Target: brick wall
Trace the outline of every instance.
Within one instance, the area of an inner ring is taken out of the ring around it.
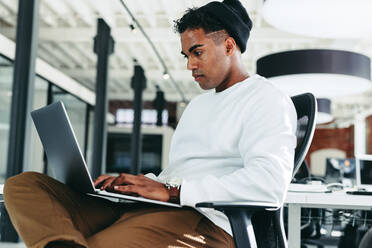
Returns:
[[[341,150],[346,152],[346,157],[354,157],[354,126],[347,128],[324,129],[318,128],[315,131],[313,141],[309,149],[309,151],[306,157],[306,160],[310,166],[310,156],[312,152],[322,149],[328,148],[332,148]],[[368,154],[372,154],[372,115],[366,118],[366,151]]]
[[[367,130],[366,129],[367,141],[367,145],[366,149],[368,154],[372,154],[372,115],[366,118],[366,128]]]
[[[345,128],[325,129],[317,128],[315,131],[313,140],[308,153],[306,157],[306,161],[307,161],[310,167],[311,167],[310,161],[310,157],[311,153],[322,149],[331,148],[340,150],[345,151],[347,157],[354,157],[354,126],[350,126],[352,127]]]

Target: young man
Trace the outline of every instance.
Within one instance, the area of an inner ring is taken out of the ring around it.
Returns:
[[[291,178],[295,146],[296,114],[290,98],[274,87],[265,79],[257,75],[249,76],[242,62],[241,55],[246,49],[246,44],[252,24],[245,9],[238,0],[226,0],[222,2],[213,2],[196,9],[189,9],[182,18],[175,22],[175,28],[180,34],[183,54],[187,60],[187,67],[202,89],[213,90],[192,100],[184,112],[173,137],[170,153],[170,164],[157,178],[153,175],[139,176],[125,174],[115,177],[104,175],[95,180],[96,187],[112,190],[125,194],[137,194],[150,199],[176,202],[192,208],[177,209],[141,204],[116,204],[79,193],[44,175],[28,172],[9,179],[5,186],[5,203],[13,223],[27,245],[31,247],[223,247],[234,247],[230,226],[226,216],[220,212],[206,209],[195,209],[195,204],[202,201],[231,200],[246,200],[282,203]]]

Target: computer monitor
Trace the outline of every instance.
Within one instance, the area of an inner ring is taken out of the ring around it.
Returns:
[[[372,187],[372,155],[357,155],[356,157],[356,161],[357,181],[357,185],[360,186],[368,186]]]
[[[334,182],[344,183],[344,180],[348,180],[351,181],[351,184],[355,184],[356,174],[356,160],[353,158],[327,158],[326,161],[326,179],[327,183],[336,183]]]

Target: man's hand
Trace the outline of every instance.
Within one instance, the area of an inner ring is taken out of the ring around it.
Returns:
[[[158,182],[149,178],[148,178],[141,174],[137,176],[125,173],[121,173],[119,176],[115,177],[107,175],[102,175],[95,180],[94,185],[96,188],[100,188],[101,190],[105,190],[117,192],[122,194],[131,195],[136,194],[145,198],[167,202],[170,197],[169,193],[164,184]]]

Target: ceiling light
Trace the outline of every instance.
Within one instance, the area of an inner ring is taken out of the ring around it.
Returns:
[[[361,93],[372,88],[371,77],[371,61],[367,56],[357,53],[347,51],[319,49],[313,49],[311,50],[296,50],[277,53],[268,55],[261,58],[257,61],[257,74],[261,75],[267,78],[289,95],[294,95],[309,92],[313,93],[318,98],[332,98],[332,97],[349,95]]]
[[[136,29],[133,23],[129,25],[130,28],[133,33],[136,33]]]
[[[170,77],[170,75],[166,72],[164,72],[163,75],[163,79],[168,80]]]
[[[372,23],[372,17],[371,13],[372,7],[372,0],[293,0],[265,0],[262,9],[263,18],[271,25],[281,30],[296,34],[324,38],[358,38],[372,36],[372,28],[370,23]]]

